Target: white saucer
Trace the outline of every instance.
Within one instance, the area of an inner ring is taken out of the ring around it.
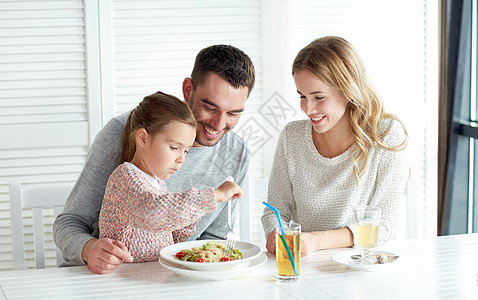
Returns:
[[[267,261],[267,257],[263,252],[260,255],[253,259],[248,267],[240,269],[235,269],[219,271],[204,271],[188,269],[186,267],[166,261],[161,258],[159,263],[166,268],[181,276],[199,280],[226,280],[235,278],[243,275],[263,265]]]
[[[332,256],[332,260],[337,263],[346,266],[350,269],[354,270],[367,271],[374,271],[387,269],[392,266],[395,266],[399,258],[388,263],[382,264],[376,264],[371,262],[369,263],[364,263],[359,260],[353,260],[350,255],[359,254],[359,250],[349,250],[351,251],[340,252]],[[371,251],[372,256],[376,255],[379,253],[384,253],[388,255],[397,255],[393,253],[386,251],[376,249]]]

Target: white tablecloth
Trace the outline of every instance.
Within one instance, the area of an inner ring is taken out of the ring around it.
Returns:
[[[11,299],[85,299],[89,298],[110,299],[309,299],[478,299],[478,234],[449,236],[427,239],[390,242],[384,249],[400,255],[400,259],[388,267],[375,272],[355,271],[331,261],[331,257],[336,253],[352,250],[350,248],[318,251],[302,259],[301,268],[301,279],[297,282],[278,282],[275,278],[275,258],[270,255],[267,263],[240,278],[223,281],[196,281],[181,277],[166,269],[158,263],[124,264],[112,274],[100,275],[92,273],[85,267],[58,268],[38,270],[8,271],[0,272],[0,298]]]

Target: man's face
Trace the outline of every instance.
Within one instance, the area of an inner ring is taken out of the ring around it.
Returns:
[[[185,94],[185,100],[189,105],[198,123],[196,138],[194,145],[195,147],[202,146],[213,146],[229,131],[237,124],[244,108],[245,102],[248,96],[248,87],[242,87],[236,88],[216,74],[211,73],[205,83],[198,86],[188,94]]]

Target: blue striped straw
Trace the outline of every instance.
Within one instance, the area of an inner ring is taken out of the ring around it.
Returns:
[[[285,234],[282,224],[279,212],[276,208],[269,204],[265,202],[262,203],[275,212],[278,219],[280,230],[281,228],[282,235],[279,235],[284,245],[290,260],[292,266],[294,271],[295,276],[298,276],[298,272],[297,272],[294,260],[292,254],[288,245],[285,240],[284,236]]]

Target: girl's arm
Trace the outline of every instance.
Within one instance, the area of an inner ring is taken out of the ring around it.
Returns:
[[[196,223],[194,223],[180,229],[174,230],[172,233],[174,243],[178,243],[187,241],[195,232],[196,230]]]
[[[154,232],[163,231],[171,231],[185,227],[197,222],[204,215],[216,209],[215,193],[213,188],[202,190],[193,189],[176,193],[168,193],[165,184],[163,193],[149,184],[139,172],[127,169],[115,179],[109,178],[119,183],[112,185],[120,190],[115,193],[121,193],[123,201],[117,204],[119,209],[116,212],[123,223],[130,225],[130,226]]]

